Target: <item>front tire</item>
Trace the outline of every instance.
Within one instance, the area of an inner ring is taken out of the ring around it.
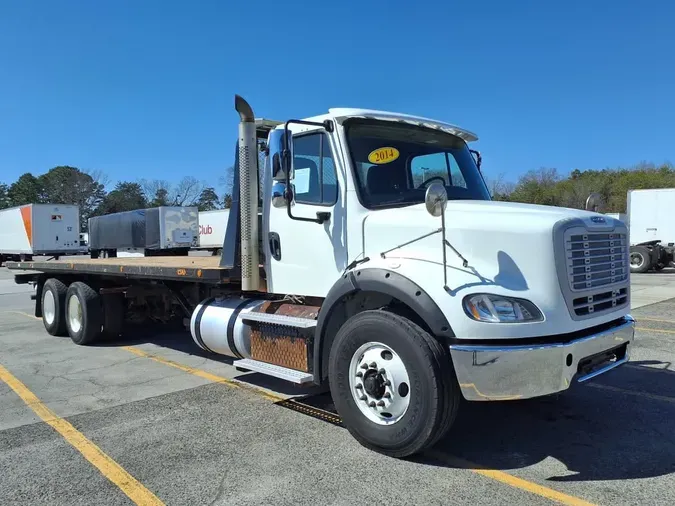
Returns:
[[[91,344],[99,339],[102,331],[103,314],[101,300],[99,294],[86,284],[82,282],[74,282],[69,287],[66,296],[65,314],[68,333],[73,341],[79,345],[86,345]]]
[[[65,305],[66,295],[68,287],[61,281],[54,278],[50,278],[44,284],[42,290],[41,304],[42,312],[42,318],[45,329],[50,335],[57,336],[67,336],[67,330],[65,316]]]
[[[435,339],[413,322],[401,316],[382,310],[373,310],[360,313],[350,318],[339,330],[331,348],[329,363],[329,379],[332,398],[346,428],[359,443],[372,450],[392,457],[401,458],[418,453],[435,444],[450,428],[456,415],[460,400],[459,387],[455,378],[449,353]]]

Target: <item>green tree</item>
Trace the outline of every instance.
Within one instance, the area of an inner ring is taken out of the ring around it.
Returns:
[[[105,197],[95,212],[95,215],[101,215],[147,208],[147,203],[145,195],[139,183],[127,182],[118,182],[114,189],[109,193]]]
[[[10,207],[10,199],[8,193],[9,188],[6,184],[2,183],[0,183],[0,209],[4,209],[8,207]]]
[[[43,197],[43,189],[39,180],[30,173],[24,173],[9,187],[7,194],[10,202],[10,206],[17,206],[27,204],[44,202]]]
[[[199,211],[209,211],[214,210],[219,208],[219,204],[220,200],[213,187],[208,187],[203,189],[196,203]]]
[[[56,166],[38,178],[38,183],[42,190],[42,198],[44,202],[77,205],[80,209],[81,228],[86,231],[87,220],[101,203],[106,195],[104,185],[101,181],[104,177],[100,172],[89,173],[70,166]]]
[[[159,188],[155,191],[153,200],[149,204],[150,207],[154,207],[167,206],[168,204],[168,190],[164,188]]]
[[[225,194],[223,198],[223,206],[221,206],[225,209],[230,209],[232,206],[232,195],[228,194]]]

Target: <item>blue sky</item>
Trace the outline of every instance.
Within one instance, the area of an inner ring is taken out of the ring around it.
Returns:
[[[257,115],[275,119],[313,115],[334,107],[367,107],[419,114],[458,124],[478,133],[487,176],[503,173],[512,181],[529,169],[554,166],[561,171],[675,161],[673,150],[675,135],[675,3],[668,0],[647,2],[640,8],[635,1],[607,0],[551,2],[533,1],[359,1],[325,2],[261,0],[254,2],[144,0],[0,2],[0,181],[10,183],[25,171],[41,174],[57,164],[104,170],[112,181],[163,178],[174,181],[191,174],[214,185],[232,162],[237,120],[232,98],[236,92],[248,99]]]

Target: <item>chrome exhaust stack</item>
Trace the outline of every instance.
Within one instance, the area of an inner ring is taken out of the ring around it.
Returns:
[[[241,246],[241,283],[243,291],[259,291],[259,245],[258,214],[258,163],[255,118],[252,109],[245,99],[235,94],[235,108],[240,116],[238,146],[239,168]]]

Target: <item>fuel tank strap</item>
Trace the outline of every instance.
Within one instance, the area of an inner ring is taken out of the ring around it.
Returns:
[[[243,359],[243,356],[237,348],[234,337],[234,327],[240,312],[245,307],[250,303],[250,299],[246,299],[236,306],[229,320],[227,327],[227,338],[228,346],[233,354],[239,359]]]
[[[204,342],[201,335],[201,320],[205,311],[208,307],[216,298],[212,297],[205,300],[202,304],[197,315],[196,315],[194,327],[195,333],[195,337],[202,348],[207,351],[211,353],[216,353],[208,347]]]

